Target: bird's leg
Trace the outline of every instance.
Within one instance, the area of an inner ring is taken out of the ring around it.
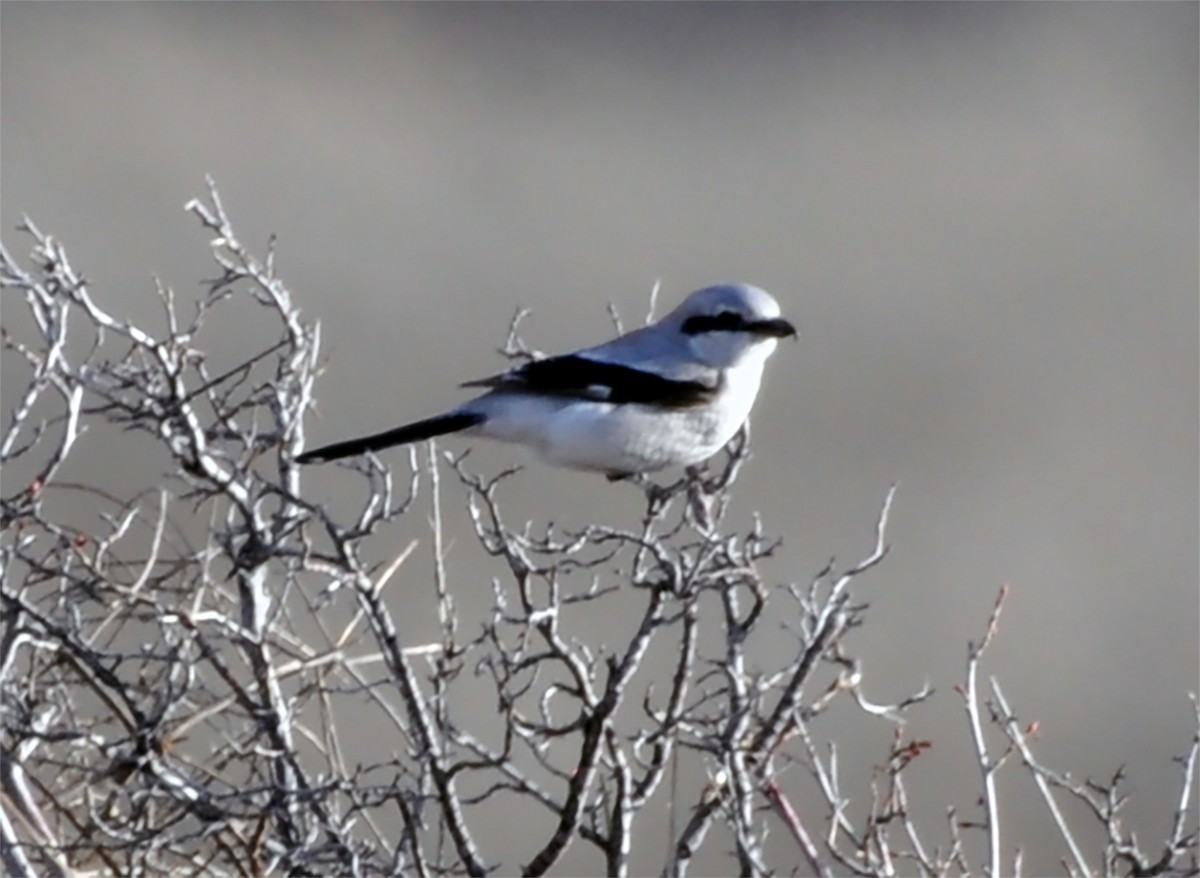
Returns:
[[[655,514],[666,506],[669,501],[673,498],[686,483],[687,479],[682,479],[670,484],[662,485],[655,482],[645,473],[607,473],[607,478],[611,482],[625,481],[637,486],[645,495],[647,499],[649,512]]]
[[[710,532],[713,527],[712,503],[713,499],[713,486],[708,479],[707,468],[702,465],[686,467],[687,507],[701,532],[706,533]]]

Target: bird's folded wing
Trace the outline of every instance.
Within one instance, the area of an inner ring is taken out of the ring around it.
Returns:
[[[669,377],[658,372],[572,354],[533,361],[509,372],[465,383],[463,387],[489,387],[498,392],[510,391],[622,404],[634,403],[672,409],[695,407],[709,403],[719,389],[720,376],[718,371],[697,366],[675,377]]]

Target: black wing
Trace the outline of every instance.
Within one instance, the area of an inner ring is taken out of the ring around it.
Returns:
[[[533,361],[512,371],[488,378],[465,383],[464,387],[490,387],[499,391],[514,390],[556,396],[622,404],[635,403],[666,408],[687,408],[709,403],[718,390],[718,383],[709,384],[694,380],[678,380],[632,367],[590,359],[577,355],[565,355]]]

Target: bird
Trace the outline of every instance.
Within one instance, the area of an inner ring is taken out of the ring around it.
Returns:
[[[779,303],[763,289],[745,283],[718,284],[693,292],[660,320],[593,347],[531,361],[496,375],[463,383],[462,387],[486,389],[482,394],[442,414],[377,433],[305,451],[294,459],[301,464],[326,462],[455,433],[525,446],[548,465],[602,473],[615,480],[702,462],[725,446],[747,420],[760,387],[764,365],[782,338],[799,336],[793,324],[782,317]]]

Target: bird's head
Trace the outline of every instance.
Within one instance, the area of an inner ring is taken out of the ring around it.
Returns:
[[[747,284],[724,284],[710,287],[693,292],[661,322],[681,333],[694,354],[705,363],[720,368],[735,366],[749,359],[762,362],[774,351],[778,338],[799,335],[793,325],[781,316],[780,307],[774,298],[764,290]]]

